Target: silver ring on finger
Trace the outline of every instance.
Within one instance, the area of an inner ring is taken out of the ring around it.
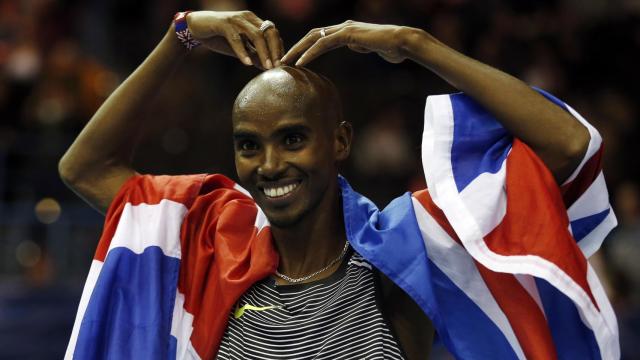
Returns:
[[[320,37],[323,38],[326,36],[326,32],[325,28],[321,28],[320,31]]]
[[[275,28],[275,24],[271,21],[270,20],[266,20],[262,22],[259,29],[262,32],[264,32],[270,28]]]

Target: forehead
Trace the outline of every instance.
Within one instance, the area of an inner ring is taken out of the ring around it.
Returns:
[[[255,93],[239,98],[234,106],[233,117],[233,126],[234,132],[242,130],[267,131],[285,126],[304,126],[314,130],[327,128],[328,121],[324,121],[324,112],[310,100],[302,96],[292,96],[289,94],[280,94],[272,92],[265,92],[261,93]]]
[[[315,132],[323,132],[328,129],[327,122],[319,120],[320,116],[311,116],[295,109],[287,109],[269,108],[257,106],[251,106],[238,111],[233,122],[233,130],[234,136],[246,135],[259,136],[270,136],[279,133],[290,131]]]

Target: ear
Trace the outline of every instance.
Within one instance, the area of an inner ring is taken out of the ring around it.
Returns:
[[[346,160],[350,154],[353,132],[352,126],[348,121],[343,121],[335,128],[334,146],[335,156],[336,160],[341,161]]]

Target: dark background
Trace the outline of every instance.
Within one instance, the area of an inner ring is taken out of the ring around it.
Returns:
[[[63,357],[84,280],[100,233],[103,218],[65,187],[57,175],[57,161],[103,100],[142,61],[164,34],[175,11],[189,9],[248,9],[276,24],[288,49],[311,28],[332,25],[348,19],[421,27],[455,49],[510,73],[567,101],[601,131],[605,141],[605,173],[620,226],[592,260],[611,297],[619,319],[624,358],[640,359],[640,212],[638,183],[640,176],[638,111],[640,95],[640,1],[570,0],[518,1],[319,0],[215,1],[100,1],[0,0],[0,359],[55,359]],[[326,54],[308,67],[331,78],[340,90],[347,118],[354,124],[356,136],[353,156],[343,171],[354,186],[381,206],[404,191],[424,186],[418,150],[426,95],[456,91],[436,76],[411,62],[393,65],[373,55],[356,54],[343,49]],[[159,91],[149,116],[153,125],[136,154],[135,165],[140,172],[175,174],[183,173],[220,172],[235,177],[230,131],[230,109],[236,93],[259,71],[242,66],[237,60],[197,48]],[[448,357],[436,347],[436,358]]]

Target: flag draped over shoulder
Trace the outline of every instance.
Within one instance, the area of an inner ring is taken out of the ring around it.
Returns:
[[[610,206],[601,168],[602,142],[598,132],[570,107],[542,91],[547,98],[570,113],[588,128],[591,138],[586,154],[579,166],[559,190],[550,172],[536,155],[521,141],[512,138],[493,116],[464,94],[430,97],[426,104],[422,155],[429,192],[414,194],[423,207],[416,212],[430,260],[479,310],[493,322],[495,331],[502,334],[513,354],[519,358],[619,358],[619,349],[616,319],[609,302],[587,258],[598,249],[605,235],[617,224]],[[454,344],[461,341],[455,332],[441,334],[445,343]],[[451,263],[467,263],[467,268],[452,268]],[[461,343],[459,357],[469,358]]]
[[[566,182],[559,188],[547,168],[525,144],[514,138],[485,110],[464,94],[432,96],[427,99],[422,154],[428,190],[400,196],[380,212],[373,203],[353,190],[344,178],[340,178],[346,233],[352,247],[411,296],[433,322],[444,345],[459,359],[578,359],[619,359],[619,351],[616,318],[588,259],[616,223],[609,204],[600,162],[602,151],[600,135],[571,108],[544,92],[548,99],[567,110],[587,127],[592,137],[585,158]],[[135,176],[125,183],[111,206],[81,300],[66,358],[93,359],[104,358],[169,359],[214,358],[232,306],[253,283],[276,271],[278,260],[265,216],[244,190],[223,175],[155,176]]]
[[[133,176],[123,185],[108,211],[103,232],[84,288],[65,359],[188,359],[213,358],[226,325],[228,315],[236,300],[255,282],[274,272],[279,259],[272,246],[266,219],[250,197],[231,180],[221,175],[145,176]]]

